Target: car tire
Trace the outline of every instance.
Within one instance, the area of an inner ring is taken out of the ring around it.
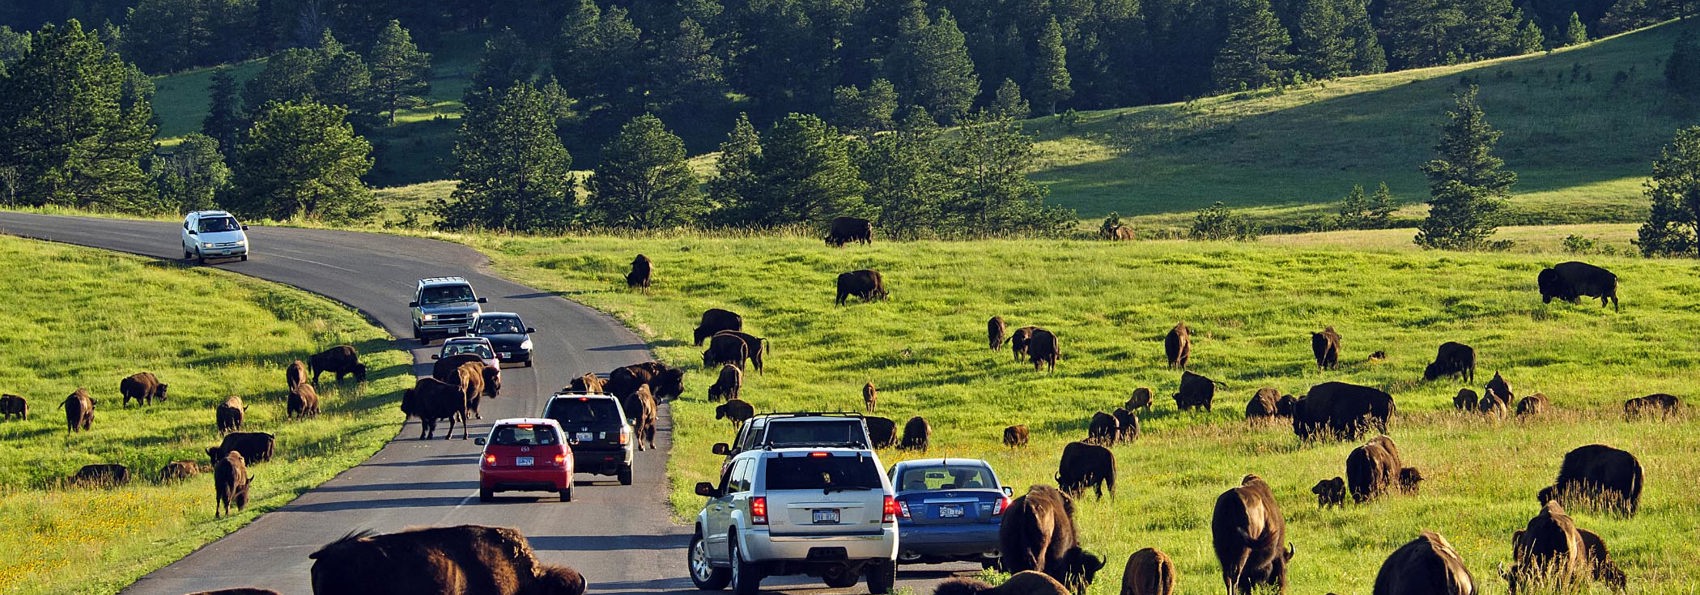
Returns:
[[[206,256],[202,253],[197,253],[197,260],[199,264],[206,264],[207,260]]]
[[[240,257],[240,261],[246,262],[248,259],[248,255],[245,254]]]
[[[570,484],[568,487],[559,491],[560,502],[571,502],[573,495],[573,488]]]
[[[524,367],[525,367],[529,368],[533,366],[533,360],[529,359],[527,359],[524,363]]]
[[[729,547],[731,566],[731,575],[730,584],[735,595],[757,595],[761,579],[760,572],[755,564],[744,562],[737,547],[736,534],[731,534],[729,538]]]
[[[490,502],[494,499],[494,494],[492,490],[480,488],[479,497],[480,502]]]
[[[630,465],[624,466],[619,470],[617,475],[620,484],[624,486],[632,485],[633,481],[633,471]]]
[[[700,590],[715,591],[724,589],[729,583],[731,579],[731,569],[713,567],[707,555],[705,541],[700,534],[693,535],[688,550],[688,566],[693,584]]]
[[[823,577],[825,583],[828,587],[838,589],[853,587],[860,579],[855,572],[850,571],[848,568],[843,568],[838,575]]]
[[[185,249],[184,254],[184,260],[189,260],[193,258],[193,253]]]
[[[893,561],[877,561],[867,565],[867,583],[870,595],[884,595],[892,592],[896,584],[897,564]]]

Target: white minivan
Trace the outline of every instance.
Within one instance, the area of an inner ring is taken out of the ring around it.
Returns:
[[[234,216],[223,210],[194,211],[186,215],[181,232],[185,260],[193,258],[204,264],[209,258],[225,258],[236,257],[243,261],[247,261],[250,247],[245,231],[248,226],[240,224]]]

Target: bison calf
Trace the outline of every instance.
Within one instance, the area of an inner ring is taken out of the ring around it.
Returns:
[[[904,427],[901,439],[897,447],[900,450],[917,450],[925,453],[930,447],[931,426],[922,416],[915,416],[908,420]]]
[[[738,366],[728,363],[722,365],[715,383],[708,388],[708,402],[714,402],[740,398],[742,382],[742,373]]]
[[[864,384],[862,392],[865,410],[866,412],[871,413],[875,412],[877,401],[877,387],[870,381]]]
[[[725,403],[716,407],[715,412],[715,419],[726,419],[738,426],[754,416],[754,407],[749,403],[740,399],[730,399]]]
[[[1312,333],[1312,342],[1313,354],[1319,370],[1331,370],[1337,368],[1341,338],[1331,325],[1319,333]]]
[[[316,416],[319,412],[319,398],[312,384],[302,383],[290,390],[287,399],[287,417],[296,418],[302,418],[310,416]]]
[[[357,382],[365,382],[367,370],[366,366],[359,361],[358,353],[352,345],[340,345],[311,356],[308,361],[308,366],[312,377],[311,382],[316,385],[323,372],[334,372],[336,382],[341,382],[345,376],[352,375]]]
[[[1130,555],[1125,566],[1120,595],[1173,595],[1177,578],[1175,565],[1168,555],[1160,550],[1148,547],[1139,550]]]
[[[158,476],[158,483],[165,483],[171,481],[186,479],[198,475],[201,470],[199,466],[192,461],[184,461],[180,460],[170,462],[163,466]]]
[[[1138,387],[1133,390],[1129,399],[1125,402],[1124,407],[1129,410],[1142,410],[1149,413],[1153,395],[1152,389],[1145,387]]]
[[[0,395],[0,420],[8,420],[14,417],[21,419],[27,419],[28,415],[28,409],[27,400],[20,396],[7,394],[5,395]]]
[[[1346,482],[1339,476],[1319,481],[1311,490],[1317,496],[1319,508],[1326,508],[1343,505],[1347,491]]]
[[[1027,427],[1024,425],[1014,425],[1005,428],[1003,431],[1003,444],[1008,447],[1023,447],[1027,445],[1029,436]]]

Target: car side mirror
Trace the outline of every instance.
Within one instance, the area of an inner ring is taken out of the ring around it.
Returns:
[[[189,235],[198,235],[198,231],[191,229],[187,231]]]
[[[432,354],[431,357],[432,360],[440,360],[441,358],[440,354]]]
[[[532,327],[526,327],[524,332],[528,334],[535,333],[536,329]]]
[[[729,445],[725,443],[717,443],[712,446],[712,453],[716,455],[726,455],[730,452]]]
[[[486,444],[486,437],[479,437],[474,439],[474,444],[477,445],[482,446]]]
[[[1008,486],[1003,486],[1001,489],[1004,495],[1007,497],[1013,496],[1013,489]]]
[[[240,226],[243,231],[245,231],[249,229],[249,226],[244,224]]]
[[[416,301],[410,301],[409,303],[409,307],[411,308],[415,308],[419,306],[419,303]]]
[[[695,486],[695,492],[697,495],[712,498],[720,496],[714,485],[708,482],[698,482]]]
[[[482,297],[476,299],[477,303],[484,304],[482,303],[487,303],[487,299]]]

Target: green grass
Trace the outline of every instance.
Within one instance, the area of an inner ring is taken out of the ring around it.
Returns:
[[[1565,450],[1601,441],[1636,452],[1649,475],[1641,515],[1628,520],[1577,511],[1580,524],[1603,534],[1639,593],[1691,593],[1691,571],[1700,560],[1700,499],[1691,490],[1700,438],[1695,420],[1625,423],[1619,414],[1623,399],[1664,391],[1690,398],[1700,324],[1700,262],[1591,256],[1622,277],[1623,312],[1583,305],[1540,304],[1533,277],[1552,255],[1455,253],[1178,242],[1011,241],[880,243],[868,248],[833,250],[801,237],[713,238],[661,235],[632,238],[461,238],[491,254],[503,274],[613,313],[641,333],[663,358],[689,368],[687,399],[676,403],[671,502],[681,520],[701,506],[689,487],[716,474],[719,461],[707,447],[730,436],[730,426],[713,420],[698,352],[687,339],[702,309],[725,306],[746,316],[746,329],[773,341],[766,375],[747,375],[745,393],[761,410],[859,408],[862,382],[880,386],[879,414],[899,420],[923,413],[935,428],[932,456],[984,457],[1015,487],[1050,482],[1063,443],[1083,437],[1090,414],[1118,406],[1135,386],[1151,386],[1160,396],[1137,443],[1116,448],[1121,474],[1118,497],[1080,504],[1085,544],[1113,559],[1092,593],[1117,593],[1122,561],[1137,547],[1160,546],[1179,563],[1183,593],[1220,588],[1207,530],[1213,498],[1251,472],[1269,479],[1286,511],[1296,551],[1293,592],[1366,593],[1384,556],[1425,528],[1439,531],[1459,548],[1486,594],[1506,591],[1495,565],[1510,560],[1509,535],[1537,511],[1532,494],[1550,482]],[[1300,395],[1315,383],[1336,379],[1379,386],[1394,394],[1400,408],[1391,433],[1428,479],[1422,494],[1324,513],[1307,489],[1319,479],[1339,475],[1352,444],[1298,445],[1288,426],[1247,425],[1241,419],[1245,401],[1261,385]],[[1549,417],[1495,423],[1450,412],[1458,382],[1417,382],[1437,345],[1447,339],[1468,342],[1480,353],[1478,385],[1502,370],[1520,393],[1545,392],[1560,410]],[[1214,413],[1178,413],[1170,400],[1179,376],[1162,365],[1161,335],[1179,319],[1195,329],[1194,369],[1224,383]],[[985,348],[984,321],[992,315],[1056,330],[1064,357],[1055,373],[1041,373]],[[893,297],[886,303],[832,306],[834,275],[865,266],[882,270]],[[1328,324],[1344,334],[1341,370],[1319,374],[1310,359],[1307,334]],[[632,255],[642,252],[656,263],[656,285],[646,294],[627,292],[620,280]],[[1023,422],[1034,432],[1031,447],[1012,451],[998,444],[1002,427]],[[1368,363],[1373,350],[1386,350],[1390,359]],[[885,452],[886,464],[913,455]]]
[[[389,337],[351,310],[305,292],[207,268],[191,268],[103,251],[4,237],[0,239],[0,283],[12,296],[11,319],[0,332],[0,389],[30,399],[30,419],[0,422],[0,527],[0,593],[115,592],[139,578],[240,527],[368,457],[395,435],[402,419],[391,407],[410,376],[406,354],[389,349]],[[277,459],[249,467],[256,478],[247,511],[215,521],[211,473],[169,486],[155,483],[160,468],[172,459],[209,463],[204,450],[220,442],[213,424],[213,405],[231,394],[243,396],[247,406],[246,430],[277,435]],[[356,344],[374,371],[366,385],[321,383],[324,414],[306,421],[285,421],[283,369],[289,362],[339,343]],[[149,407],[123,406],[116,389],[123,376],[149,370],[170,385],[169,400]],[[117,462],[132,469],[133,483],[116,489],[67,488],[62,481],[84,464]],[[98,404],[91,431],[68,436],[59,403],[77,387],[86,387]]]

